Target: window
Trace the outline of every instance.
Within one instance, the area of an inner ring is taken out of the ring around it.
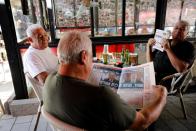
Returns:
[[[21,0],[10,0],[12,12],[15,26],[16,34],[17,38],[17,42],[19,42],[23,40],[27,37],[26,32],[27,27],[33,23],[40,23],[41,25],[41,18],[40,20],[41,15],[40,13],[39,4],[40,4],[38,0],[34,0],[33,2],[30,0],[28,0],[29,15],[23,15],[21,4]]]
[[[154,32],[156,9],[156,0],[127,0],[126,3],[126,19],[125,24],[126,22],[126,27],[125,34],[128,35],[146,34],[153,34]]]
[[[90,6],[84,6],[82,0],[54,0],[54,11],[56,30],[56,37],[59,38],[60,38],[63,33],[63,32],[75,29],[78,30],[86,32],[88,32],[90,36],[90,32],[91,30],[90,27]]]
[[[175,24],[178,20],[186,20],[190,25],[188,37],[196,38],[195,33],[196,16],[196,1],[190,0],[168,0],[167,7],[166,17],[165,26],[165,30],[172,31]]]

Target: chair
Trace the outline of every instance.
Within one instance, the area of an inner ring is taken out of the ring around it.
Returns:
[[[53,131],[86,131],[83,129],[81,129],[77,127],[71,125],[60,120],[48,112],[44,110],[43,106],[42,108],[41,111],[42,112],[42,116],[48,121],[51,126]]]
[[[38,130],[37,129],[37,125],[38,127],[39,120],[41,113],[41,108],[43,104],[42,91],[43,85],[40,84],[36,79],[32,78],[30,74],[27,72],[26,74],[25,72],[25,76],[26,78],[28,83],[27,84],[32,86],[33,89],[38,99],[39,103],[38,111],[37,114],[36,121],[34,129],[34,131]]]
[[[182,109],[183,113],[185,119],[187,119],[187,115],[183,99],[183,93],[185,93],[185,92],[189,86],[192,81],[196,78],[196,61],[195,59],[191,67],[185,71],[181,73],[176,73],[165,77],[161,80],[159,84],[161,84],[161,85],[167,80],[172,79],[171,83],[171,87],[169,91],[168,90],[168,95],[177,95],[179,96]]]
[[[184,90],[183,88],[182,93],[185,93],[189,86],[193,86],[196,85],[196,60],[195,60],[191,68],[190,67],[190,71],[187,75],[185,79],[182,84],[184,86]]]
[[[3,113],[4,115],[5,112],[1,99],[0,100],[0,106]]]

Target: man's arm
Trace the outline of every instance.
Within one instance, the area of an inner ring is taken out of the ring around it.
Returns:
[[[136,113],[136,117],[134,121],[130,127],[131,129],[138,130],[143,130],[145,129],[156,120],[157,120],[160,115],[161,111],[162,112],[164,105],[165,107],[166,102],[167,92],[166,87],[160,86],[162,85],[156,85],[158,86],[154,86],[153,93],[153,94],[155,97],[153,102],[149,105],[143,108],[143,109]]]
[[[46,72],[42,72],[38,74],[35,78],[36,78],[43,86],[48,75],[48,73]]]
[[[152,51],[152,47],[155,43],[155,39],[154,38],[150,38],[148,41],[146,48],[146,60],[147,62],[151,62],[153,59]]]
[[[177,71],[178,72],[182,72],[186,70],[189,66],[189,63],[186,62],[178,58],[171,49],[169,45],[169,42],[166,40],[165,40],[163,45],[164,49],[165,50],[172,65]]]

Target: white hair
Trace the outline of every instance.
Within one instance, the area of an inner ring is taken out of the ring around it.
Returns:
[[[81,51],[85,50],[87,53],[92,54],[92,43],[89,37],[83,32],[72,31],[70,32],[66,32],[62,37],[59,42],[57,49],[57,52],[58,58],[61,64],[62,63],[66,64],[73,63],[78,63],[80,59]]]
[[[33,24],[29,26],[26,31],[28,37],[32,37],[34,34],[34,32],[36,29],[43,28],[41,25],[37,24]]]

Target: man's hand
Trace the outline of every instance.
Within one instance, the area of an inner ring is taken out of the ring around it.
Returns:
[[[163,39],[163,44],[162,45],[165,51],[168,51],[166,50],[170,49],[169,41],[167,39]]]
[[[35,77],[40,83],[40,84],[44,85],[46,79],[48,75],[48,73],[46,72],[42,72]]]
[[[148,41],[147,46],[149,47],[153,47],[151,46],[155,45],[156,40],[154,38],[150,38]]]
[[[153,60],[152,50],[152,46],[155,45],[155,41],[156,42],[154,38],[150,38],[148,41],[146,48],[146,61],[149,62]]]

